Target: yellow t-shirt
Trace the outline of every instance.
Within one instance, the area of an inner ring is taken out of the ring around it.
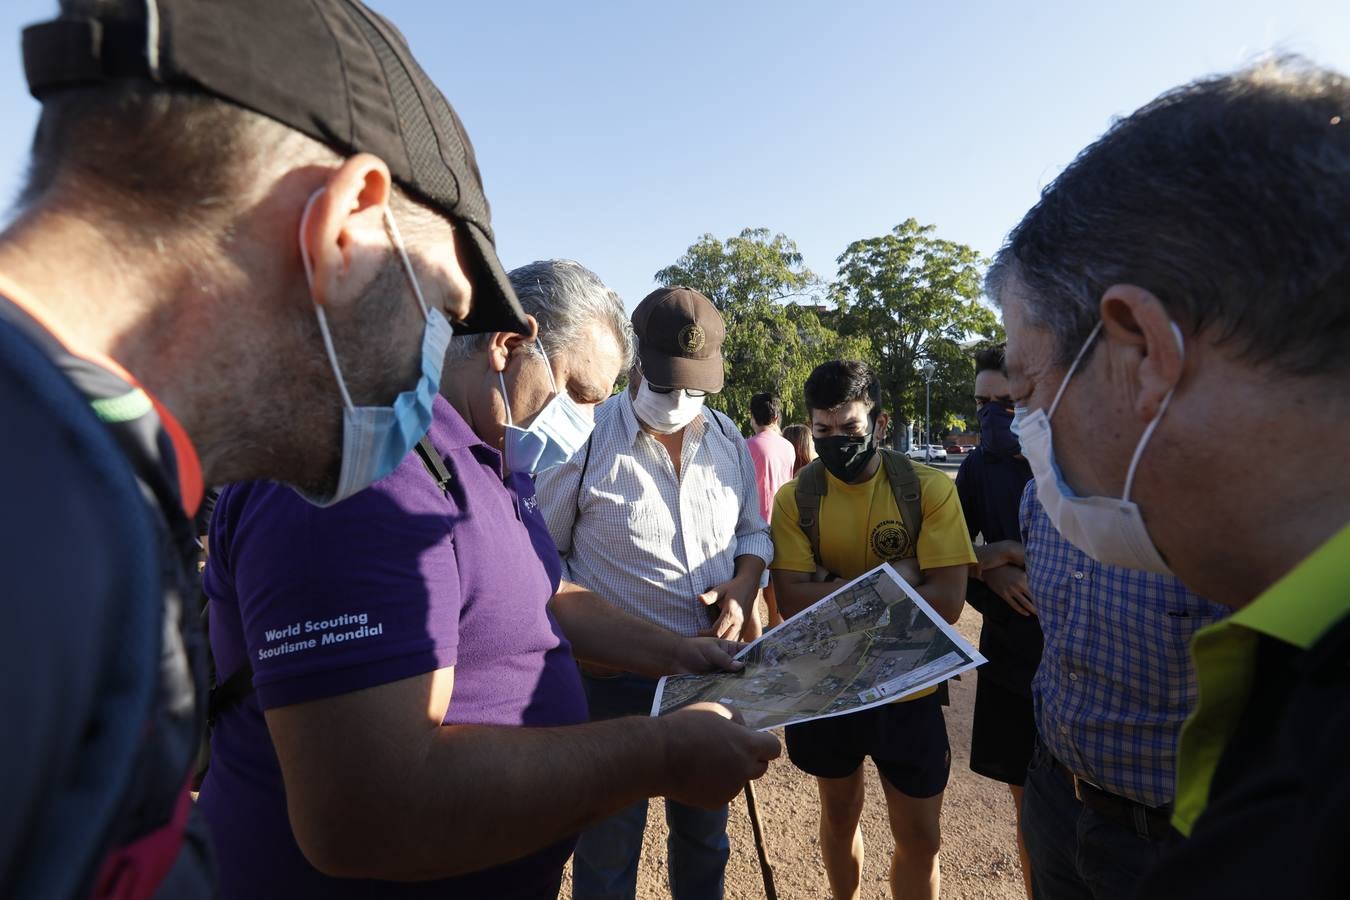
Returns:
[[[914,555],[883,464],[872,478],[861,484],[847,484],[826,473],[827,492],[820,502],[820,551],[825,568],[848,581],[882,564]],[[922,517],[917,552],[919,567],[924,570],[977,562],[954,483],[943,471],[917,463],[912,464],[920,482]],[[771,522],[775,553],[771,568],[797,572],[814,572],[816,568],[809,539],[798,523],[795,480],[783,485],[776,494]]]
[[[892,562],[915,555],[883,463],[872,478],[860,484],[846,484],[827,472],[827,490],[820,507],[820,553],[826,569],[848,581],[886,562]],[[920,570],[977,563],[954,482],[941,470],[915,463],[913,467],[920,483],[922,516],[917,552]],[[770,569],[815,573],[816,567],[809,538],[799,525],[795,478],[780,488],[775,497],[771,526],[775,553]],[[904,702],[933,694],[935,687],[895,701]]]

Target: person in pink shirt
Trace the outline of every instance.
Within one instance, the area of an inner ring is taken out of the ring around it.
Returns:
[[[768,523],[774,497],[780,487],[794,477],[796,451],[794,445],[782,436],[780,429],[782,402],[777,396],[767,392],[754,395],[749,403],[755,435],[746,440],[755,471],[759,495],[761,515]],[[761,584],[764,593],[768,612],[769,628],[782,623],[771,583]]]

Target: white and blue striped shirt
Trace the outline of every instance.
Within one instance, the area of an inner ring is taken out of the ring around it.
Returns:
[[[542,473],[537,480],[537,497],[564,564],[563,578],[596,592],[618,608],[685,636],[710,628],[712,618],[698,595],[733,577],[737,555],[756,555],[768,563],[774,555],[768,527],[760,514],[754,468],[744,440],[726,416],[707,408],[682,432],[681,468],[677,474],[667,451],[639,426],[627,391],[598,406],[590,441],[567,462]]]

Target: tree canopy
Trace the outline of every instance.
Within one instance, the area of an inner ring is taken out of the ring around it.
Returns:
[[[706,233],[673,264],[656,273],[655,278],[663,286],[681,285],[697,289],[712,300],[724,317],[727,335],[722,351],[728,368],[725,390],[708,400],[744,429],[750,429],[749,397],[768,390],[783,399],[783,423],[806,420],[801,394],[804,380],[819,362],[842,355],[868,356],[867,341],[845,338],[823,325],[812,306],[790,301],[821,289],[818,277],[805,267],[795,243],[784,235],[756,227],[724,241]]]
[[[961,347],[973,338],[1001,339],[1002,328],[992,309],[980,302],[983,261],[977,252],[968,246],[934,236],[935,226],[921,225],[911,217],[882,236],[853,241],[838,259],[839,269],[830,296],[839,309],[838,328],[842,335],[867,335],[871,341],[883,393],[883,403],[899,423],[911,421],[924,415],[925,364],[933,365],[932,408],[934,425],[945,425],[953,413],[965,415],[972,405],[974,371],[970,353]],[[934,428],[935,437],[946,428]]]
[[[882,383],[883,404],[899,427],[924,413],[924,363],[933,364],[932,407],[936,434],[946,433],[959,417],[971,418],[974,370],[969,352],[961,346],[975,336],[999,340],[1002,330],[992,310],[979,302],[982,260],[972,248],[935,237],[934,227],[909,219],[882,236],[853,241],[838,259],[838,278],[828,285],[806,267],[794,240],[765,228],[746,229],[725,241],[706,233],[672,264],[654,275],[662,286],[684,285],[702,291],[721,311],[728,330],[723,352],[727,367],[726,388],[708,402],[749,430],[749,398],[762,390],[776,393],[784,403],[783,423],[807,421],[801,389],[813,367],[832,358],[860,358],[875,366]]]

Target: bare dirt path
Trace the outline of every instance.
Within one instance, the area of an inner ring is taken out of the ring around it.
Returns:
[[[951,777],[944,801],[942,866],[944,898],[970,898],[974,900],[1015,900],[1024,896],[1014,841],[1014,813],[1007,787],[975,775],[967,766],[976,675],[969,673],[961,681],[951,682],[951,706],[945,711],[953,755]],[[758,804],[779,896],[784,900],[830,897],[817,844],[817,802],[814,780],[781,758],[756,785]],[[874,767],[866,765],[867,798],[862,825],[866,850],[862,896],[867,900],[889,898],[887,876],[891,843],[882,794]],[[732,850],[727,872],[727,900],[750,900],[765,897],[743,796],[732,804],[729,830]],[[651,804],[638,884],[637,900],[668,898],[665,859],[666,830],[660,801]],[[980,615],[968,606],[957,628],[971,643],[977,643]],[[570,864],[560,897],[570,897]]]

